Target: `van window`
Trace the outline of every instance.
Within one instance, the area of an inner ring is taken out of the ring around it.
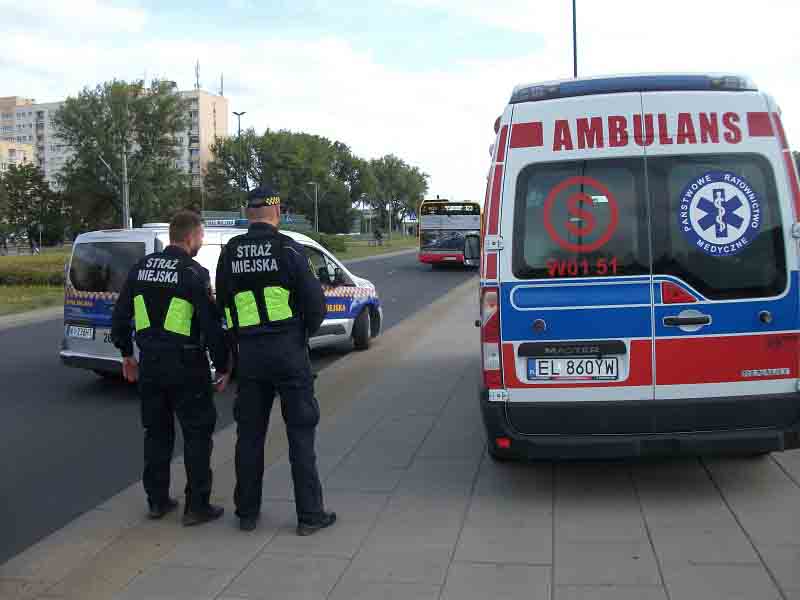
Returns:
[[[691,285],[709,299],[729,299],[772,296],[780,294],[787,285],[786,263],[779,202],[772,170],[768,161],[759,155],[692,155],[647,158],[650,195],[653,214],[653,274],[672,275]]]
[[[97,292],[119,292],[127,277],[130,270],[139,260],[145,256],[145,242],[86,242],[77,244],[74,248],[69,273],[71,283],[78,291]]]
[[[513,272],[520,279],[641,275],[650,273],[647,208],[643,158],[630,158],[564,162],[532,165],[522,170],[517,180],[513,243]]]

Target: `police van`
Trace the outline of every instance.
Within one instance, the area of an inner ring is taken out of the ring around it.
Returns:
[[[640,75],[582,79],[517,86],[497,123],[487,187],[481,281],[482,413],[493,458],[599,458],[650,454],[763,453],[800,446],[800,346],[800,276],[798,260],[800,185],[775,100],[744,77],[719,75]]]
[[[118,376],[121,372],[121,357],[111,340],[111,322],[113,306],[131,268],[146,254],[161,250],[169,244],[169,225],[164,223],[146,225],[137,229],[96,231],[82,234],[76,238],[65,275],[64,334],[60,356],[64,365],[92,370],[102,376]],[[356,276],[322,246],[307,236],[289,231],[282,232],[303,245],[316,274],[320,278],[327,301],[327,315],[319,331],[309,342],[312,348],[347,344],[356,349],[367,349],[372,339],[380,335],[383,318],[383,309],[374,285],[370,281]],[[229,239],[244,232],[240,227],[206,227],[204,245],[195,259],[210,272],[212,285],[221,248]]]

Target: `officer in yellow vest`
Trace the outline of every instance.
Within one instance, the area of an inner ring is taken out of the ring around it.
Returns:
[[[265,437],[275,394],[280,395],[282,414],[286,425],[298,523],[297,535],[309,535],[334,523],[337,515],[325,510],[315,455],[315,432],[319,419],[319,406],[314,395],[312,371],[307,349],[308,338],[318,330],[325,316],[326,306],[323,292],[301,245],[278,231],[280,220],[280,198],[267,185],[249,193],[247,213],[250,224],[248,232],[229,241],[221,254],[217,270],[217,296],[238,342],[238,371],[239,385],[234,414],[238,427],[235,464],[237,480],[234,497],[241,530],[250,531],[256,527],[261,508]]]
[[[211,297],[209,272],[193,259],[203,244],[203,226],[198,214],[182,210],[170,222],[170,245],[162,251],[148,255],[132,268],[113,311],[112,340],[123,356],[123,372],[127,381],[139,383],[142,420],[145,431],[143,484],[148,498],[150,519],[159,519],[176,508],[178,502],[169,496],[171,462],[175,442],[174,414],[179,418],[184,439],[184,459],[187,477],[185,508],[182,524],[189,526],[215,520],[223,514],[223,508],[209,504],[213,478],[210,466],[212,438],[217,416],[207,355],[209,351],[218,374],[217,391],[223,391],[227,382],[231,360],[221,323],[221,315]],[[133,357],[133,330],[140,351],[139,362]]]

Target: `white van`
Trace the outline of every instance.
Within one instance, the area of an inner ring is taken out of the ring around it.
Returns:
[[[146,254],[161,250],[169,244],[169,224],[149,224],[137,229],[96,231],[82,234],[76,238],[65,278],[64,335],[60,355],[63,365],[92,370],[102,376],[118,376],[121,372],[121,356],[111,341],[111,320],[114,303],[130,269]],[[318,333],[309,341],[312,348],[350,343],[357,349],[368,349],[371,339],[380,335],[383,318],[383,310],[374,284],[353,274],[334,256],[311,238],[298,233],[282,231],[302,245],[322,282],[327,304],[327,315]],[[232,227],[206,227],[203,246],[195,259],[210,271],[213,286],[220,249],[230,238],[243,233],[243,229]]]
[[[599,458],[652,454],[735,452],[757,454],[800,446],[800,283],[798,259],[800,187],[775,100],[744,77],[707,75],[639,75],[583,79],[518,86],[497,124],[488,189],[481,273],[482,411],[493,458]]]

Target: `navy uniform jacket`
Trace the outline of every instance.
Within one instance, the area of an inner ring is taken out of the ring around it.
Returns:
[[[291,238],[280,233],[276,227],[265,223],[252,223],[247,233],[230,240],[221,252],[216,273],[216,293],[220,306],[230,308],[237,289],[244,289],[248,287],[261,288],[271,284],[280,283],[286,286],[290,293],[289,301],[293,312],[297,317],[288,320],[265,324],[261,327],[249,327],[236,333],[243,334],[248,333],[257,334],[283,330],[302,324],[308,337],[313,336],[319,329],[325,317],[326,311],[326,303],[321,285],[315,274],[302,246]],[[278,258],[279,273],[248,276],[234,274],[231,264],[234,259],[231,249],[238,245],[259,241],[263,243],[267,241],[274,242],[274,247],[282,246],[283,250]],[[254,289],[255,295],[259,293],[259,289]]]
[[[115,305],[112,318],[112,340],[124,357],[133,356],[133,341],[134,297],[146,287],[150,292],[151,305],[147,310],[163,316],[172,297],[179,296],[187,299],[193,306],[191,335],[186,338],[165,332],[158,324],[137,333],[137,343],[142,349],[150,342],[180,346],[196,345],[202,350],[208,349],[217,372],[221,374],[228,371],[228,351],[221,323],[220,314],[211,297],[209,272],[179,247],[170,245],[161,252],[150,254],[137,263],[131,270]],[[181,260],[182,265],[180,282],[178,288],[157,282],[139,281],[139,271],[147,267],[149,259]]]

